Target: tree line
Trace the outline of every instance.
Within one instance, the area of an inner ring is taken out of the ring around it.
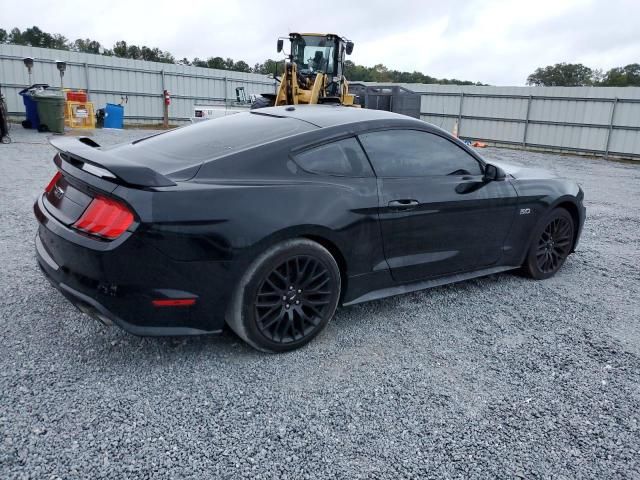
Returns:
[[[558,64],[537,68],[527,79],[527,84],[537,86],[640,86],[640,64],[636,63],[630,64],[623,67],[615,67],[605,72],[599,69],[592,69],[582,64],[558,63]]]
[[[190,65],[199,67],[253,73],[277,75],[282,72],[282,61],[268,59],[251,67],[246,61],[216,56],[205,59],[195,58],[190,60],[186,58],[176,59],[172,53],[160,49],[130,44],[123,40],[116,42],[111,48],[107,48],[97,41],[90,39],[77,39],[73,42],[62,34],[45,32],[36,26],[21,31],[18,27],[7,31],[0,28],[0,43],[4,43],[104,55],[117,57],[174,64]],[[407,72],[391,69],[382,64],[371,67],[356,64],[348,59],[345,63],[345,75],[349,80],[356,81],[418,83],[432,83],[466,85],[482,85],[482,83],[452,79],[438,79],[417,71]]]
[[[5,43],[63,50],[174,64],[190,65],[199,67],[253,73],[278,75],[282,70],[282,61],[269,59],[251,66],[246,62],[218,56],[205,59],[195,58],[190,60],[186,58],[176,59],[172,53],[155,48],[130,44],[123,40],[117,42],[110,48],[104,47],[100,42],[90,39],[77,39],[73,42],[61,34],[44,32],[37,25],[21,31],[18,27],[7,31],[0,27],[0,43]],[[537,68],[527,79],[527,85],[544,86],[640,86],[640,64],[636,63],[613,68],[605,72],[599,69],[592,69],[582,64],[564,63]],[[381,63],[371,67],[356,64],[348,59],[345,63],[345,75],[349,80],[356,81],[469,85],[484,85],[479,82],[464,81],[456,79],[436,78],[417,71],[409,72],[390,69]]]

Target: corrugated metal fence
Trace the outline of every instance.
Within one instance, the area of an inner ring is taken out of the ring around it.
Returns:
[[[60,59],[68,64],[64,77],[64,87],[89,90],[90,99],[97,109],[108,103],[120,103],[122,97],[129,97],[125,109],[125,123],[158,123],[162,121],[163,107],[162,93],[165,88],[170,92],[172,100],[169,110],[170,122],[176,123],[188,120],[193,115],[193,104],[224,104],[235,100],[235,87],[244,87],[247,95],[274,91],[274,80],[262,75],[126,59],[90,54],[12,45],[0,45],[0,87],[6,98],[8,110],[11,116],[24,116],[24,106],[18,94],[28,83],[28,73],[22,58],[33,57],[35,62],[32,79],[33,83],[45,83],[59,88],[60,80],[55,61]]]
[[[420,117],[451,132],[457,120],[460,137],[528,148],[632,158],[640,158],[640,87],[485,87],[406,84],[402,86],[421,94]]]
[[[640,87],[487,87],[410,84],[399,85],[420,94],[420,118],[450,131],[457,119],[460,137],[522,147],[634,158],[640,158]],[[275,91],[274,80],[262,75],[132,60],[104,56],[12,45],[0,45],[0,85],[7,99],[8,109],[12,116],[23,116],[24,108],[18,93],[29,81],[22,59],[28,56],[35,58],[33,82],[59,86],[59,76],[54,60],[65,60],[68,66],[64,77],[65,87],[87,89],[97,109],[108,103],[119,103],[122,96],[129,98],[124,112],[126,123],[159,123],[162,119],[162,90],[169,90],[173,99],[168,114],[172,123],[186,121],[191,117],[193,104],[216,104],[231,103],[235,98],[235,87],[244,86],[247,95]]]

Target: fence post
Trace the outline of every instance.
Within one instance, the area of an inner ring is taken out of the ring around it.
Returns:
[[[84,65],[85,81],[86,84],[87,100],[91,100],[89,99],[90,89],[89,74],[88,69],[88,65],[85,61]]]
[[[523,140],[522,145],[524,149],[526,146],[527,134],[530,115],[530,109],[532,101],[532,95],[529,95],[528,100],[526,112],[525,124],[524,129],[523,136]]]
[[[613,129],[613,124],[616,106],[618,102],[618,97],[615,97],[613,100],[610,116],[607,135],[606,140],[605,155],[605,159],[607,159],[609,155],[609,151],[611,138],[611,134]]]
[[[224,78],[224,101],[225,105],[227,104],[228,92],[228,78],[226,75]]]
[[[458,137],[462,136],[461,135],[461,124],[463,107],[464,93],[462,90],[460,93],[459,109],[458,118]]]
[[[161,75],[161,89],[162,87],[161,97],[163,108],[163,128],[167,129],[169,124],[168,111],[168,106],[166,102],[164,93],[166,89],[165,86],[165,74],[164,69],[160,71]]]

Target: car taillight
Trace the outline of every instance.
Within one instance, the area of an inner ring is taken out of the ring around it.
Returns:
[[[123,204],[109,198],[99,196],[93,199],[80,218],[73,225],[73,227],[84,232],[111,240],[120,236],[133,223],[133,215],[129,209]]]
[[[47,185],[45,189],[45,193],[49,193],[54,187],[60,178],[62,177],[62,173],[58,170],[56,173]]]

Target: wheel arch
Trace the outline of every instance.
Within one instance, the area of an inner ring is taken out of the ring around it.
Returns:
[[[314,241],[322,246],[329,251],[337,263],[340,274],[341,288],[340,298],[339,302],[341,302],[344,296],[348,286],[347,265],[346,259],[337,244],[325,237],[314,234],[301,235],[303,236],[300,238],[305,238]]]
[[[348,286],[348,263],[345,255],[334,232],[329,228],[317,225],[302,225],[283,229],[272,233],[253,248],[250,258],[246,258],[247,264],[257,258],[260,254],[274,245],[285,241],[300,238],[313,241],[324,247],[330,253],[337,263],[340,274],[341,288],[341,301],[344,296]]]
[[[552,206],[552,209],[562,208],[568,212],[571,216],[574,223],[574,228],[572,245],[571,252],[574,252],[576,244],[578,238],[578,234],[580,226],[580,216],[578,207],[574,201],[569,198],[560,199],[560,200]]]

